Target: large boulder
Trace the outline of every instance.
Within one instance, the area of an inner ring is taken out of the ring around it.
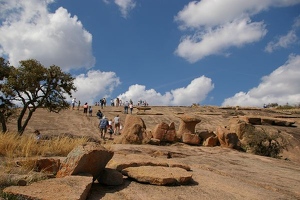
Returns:
[[[171,143],[175,141],[176,137],[176,133],[175,126],[174,122],[173,122],[169,125],[164,122],[163,122],[159,124],[154,128],[152,135],[154,139],[157,139],[161,141],[162,142],[171,142]]]
[[[124,126],[122,132],[121,137],[120,137],[116,139],[115,140],[116,143],[127,144],[139,144],[146,143],[145,141],[151,140],[148,138],[148,134],[146,131],[146,126],[144,122],[141,118],[134,115],[126,115]]]
[[[182,136],[182,142],[186,144],[195,145],[199,145],[201,140],[200,141],[200,137],[197,134],[185,133]]]
[[[15,195],[19,197],[18,199],[27,199],[31,200],[38,199],[48,200],[61,199],[72,199],[85,200],[89,193],[92,183],[92,177],[84,176],[67,176],[63,178],[57,178],[39,181],[27,186],[12,186],[8,187],[3,190],[4,193]]]
[[[193,134],[195,133],[195,127],[200,121],[201,123],[201,119],[199,119],[199,118],[187,115],[178,115],[178,116],[180,119],[180,123],[179,128],[176,134],[177,134],[177,139],[182,140],[182,135],[186,133]]]
[[[208,137],[203,143],[203,146],[208,147],[213,147],[218,145],[218,141],[219,141],[217,136],[212,136]]]
[[[229,131],[234,133],[238,136],[239,140],[243,140],[245,134],[247,134],[249,132],[253,132],[255,128],[255,126],[249,123],[247,123],[244,121],[237,119],[233,120],[231,120],[229,126]]]
[[[216,131],[217,132],[217,136],[221,146],[224,147],[236,149],[240,149],[240,145],[241,145],[239,140],[237,134],[233,132],[229,132],[231,131],[229,129],[225,127],[219,126]]]
[[[122,174],[134,179],[139,182],[162,186],[163,185],[181,185],[190,183],[192,180],[192,176],[191,172],[189,172],[181,168],[175,167],[150,166],[141,166],[139,167],[129,167],[122,170]]]
[[[57,174],[56,176],[57,178],[71,175],[88,174],[92,175],[94,180],[99,177],[101,173],[105,168],[105,167],[109,160],[113,157],[114,153],[114,152],[108,150],[99,144],[90,142],[90,143],[83,145],[78,146],[71,151],[68,155],[66,159],[62,162],[60,169]]]

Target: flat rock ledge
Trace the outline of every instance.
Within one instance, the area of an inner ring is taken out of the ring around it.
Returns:
[[[44,180],[33,183],[27,186],[11,186],[4,189],[3,192],[25,198],[31,200],[41,199],[46,200],[68,200],[72,199],[85,200],[87,197],[93,181],[93,177],[83,176],[67,176],[63,178],[57,178]]]
[[[113,158],[108,162],[107,167],[112,169],[116,169],[116,170],[121,172],[123,169],[131,167],[151,166],[156,167],[154,166],[169,167],[175,167],[184,169],[186,171],[191,171],[191,167],[187,165],[182,163],[178,163],[173,161],[169,159],[162,159],[149,156],[145,155],[131,154],[125,155],[115,154]]]
[[[122,170],[122,174],[127,176],[139,182],[144,183],[149,183],[149,184],[162,186],[163,185],[185,185],[191,183],[192,179],[192,174],[189,172],[181,168],[175,167],[150,166],[141,166],[139,167],[129,167]]]

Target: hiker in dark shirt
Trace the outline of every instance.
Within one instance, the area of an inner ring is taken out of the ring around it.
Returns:
[[[102,140],[103,139],[105,139],[106,131],[107,133],[108,122],[107,118],[104,116],[103,116],[99,123],[100,132]]]

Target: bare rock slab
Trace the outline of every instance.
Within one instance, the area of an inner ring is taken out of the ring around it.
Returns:
[[[162,186],[163,185],[184,185],[190,183],[192,180],[192,176],[191,172],[189,172],[181,168],[175,167],[150,166],[141,166],[139,167],[129,167],[122,170],[122,174],[134,179],[139,182]]]
[[[27,199],[31,200],[36,199],[51,200],[55,199],[56,200],[85,200],[87,197],[93,181],[93,177],[83,176],[66,176],[68,177],[44,180],[37,182],[27,186],[11,186],[4,189],[3,192],[9,194],[21,196]]]
[[[190,166],[187,165],[183,163],[179,163],[175,161],[172,161],[172,159],[161,159],[157,158],[147,155],[131,154],[125,155],[119,154],[115,154],[113,158],[108,162],[107,167],[110,168],[118,170],[116,171],[121,171],[126,168],[132,167],[149,166],[173,167],[176,167],[181,168],[187,171],[191,170]]]
[[[108,161],[113,157],[114,153],[114,152],[108,150],[102,146],[96,143],[91,142],[84,145],[81,145],[73,149],[68,155],[66,159],[62,162],[61,167],[56,176],[58,178],[59,178],[71,175],[90,174],[92,175],[94,180],[96,180],[104,169]]]

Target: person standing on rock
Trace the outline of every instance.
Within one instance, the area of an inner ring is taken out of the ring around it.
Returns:
[[[107,131],[107,128],[109,124],[108,125],[108,121],[105,116],[103,116],[99,123],[100,132],[101,136],[101,138],[105,140],[105,136]]]
[[[73,98],[72,101],[72,109],[73,111],[75,107],[75,103],[77,103],[76,100],[76,98]]]
[[[84,108],[83,112],[85,112],[83,113],[87,115],[88,107],[88,103],[86,102],[83,107]]]
[[[79,99],[78,104],[78,106],[77,110],[81,109],[80,108],[81,103]]]
[[[127,100],[124,104],[124,113],[127,114],[128,114],[129,102]]]
[[[131,102],[129,105],[130,112],[132,115],[133,108],[133,104]]]
[[[120,119],[118,114],[115,118],[114,116],[113,124],[114,122],[114,131],[115,135],[119,134],[120,128]]]
[[[89,116],[92,116],[92,106],[89,106],[88,113],[89,111]]]

